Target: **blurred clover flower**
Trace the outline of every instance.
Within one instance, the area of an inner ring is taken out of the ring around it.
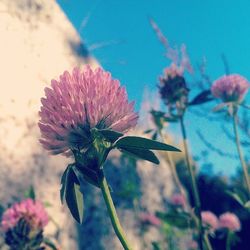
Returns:
[[[154,214],[143,212],[142,211],[139,215],[139,218],[142,223],[145,223],[150,224],[156,226],[160,226],[161,224],[161,223],[160,219],[155,216]]]
[[[47,225],[49,220],[47,212],[46,212],[42,203],[38,201],[35,201],[29,198],[30,199],[26,199],[19,203],[16,203],[5,211],[3,214],[1,224],[2,229],[6,232],[16,226],[18,222],[20,219],[24,219],[30,226],[32,228],[41,230]]]
[[[163,75],[160,79],[159,90],[161,98],[167,106],[171,114],[174,109],[176,109],[178,113],[182,114],[186,108],[188,101],[188,96],[189,90],[187,87],[185,79],[183,76],[183,70],[182,68],[177,66],[176,64],[172,63],[169,67],[165,68]]]
[[[219,228],[224,228],[234,232],[240,231],[241,229],[241,224],[239,218],[233,213],[227,212],[221,215],[220,214],[219,221]]]
[[[239,103],[242,102],[244,97],[248,90],[250,85],[249,84],[248,80],[241,76],[242,75],[234,74],[230,74],[232,75],[227,75],[223,76],[215,81],[212,86],[211,89],[212,94],[217,98],[221,99],[224,102],[235,102]]]
[[[175,193],[177,194],[173,194],[170,199],[170,203],[175,206],[185,207],[186,205],[186,199],[184,195],[183,194]]]
[[[4,234],[5,243],[10,247],[10,250],[25,249],[34,249],[41,250],[45,248],[42,246],[44,238],[43,235],[43,231],[44,227],[48,224],[49,219],[48,215],[43,206],[41,202],[33,200],[29,198],[19,203],[16,203],[9,208],[3,213],[1,223],[1,228]]]
[[[110,73],[106,72],[99,68],[94,71],[88,66],[82,71],[76,67],[71,74],[66,71],[60,77],[60,81],[52,80],[51,84],[51,88],[45,88],[46,98],[40,99],[43,105],[41,108],[39,126],[41,131],[42,137],[40,141],[45,149],[49,150],[53,154],[58,154],[63,153],[67,155],[71,154],[70,150],[75,149],[82,149],[91,142],[90,129],[95,127],[99,129],[111,129],[123,133],[136,125],[138,116],[134,111],[134,103],[128,103],[125,87],[121,87],[119,81],[112,79]]]
[[[202,211],[201,214],[203,226],[207,228],[209,230],[207,231],[214,232],[218,227],[218,220],[217,216],[213,213],[209,211]]]

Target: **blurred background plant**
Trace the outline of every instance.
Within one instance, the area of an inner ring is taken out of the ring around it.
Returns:
[[[45,208],[48,204],[44,204],[37,200],[33,187],[30,187],[25,193],[23,199],[18,201],[17,199],[11,204],[5,208],[2,204],[1,207],[1,214],[0,218],[1,222],[1,236],[2,238],[1,249],[6,249],[7,245],[9,250],[15,250],[20,249],[25,250],[41,250],[45,249],[58,250],[60,249],[55,241],[52,237],[46,237],[44,234],[44,229],[48,223],[55,223],[52,218],[50,218]]]

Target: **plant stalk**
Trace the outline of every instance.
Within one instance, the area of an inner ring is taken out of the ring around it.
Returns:
[[[233,124],[234,128],[235,138],[237,149],[241,164],[243,171],[244,176],[247,187],[248,193],[248,198],[250,198],[250,182],[248,174],[247,166],[245,162],[243,154],[241,149],[239,135],[237,123],[237,110],[235,110],[233,116]]]
[[[175,182],[175,183],[179,190],[182,195],[186,198],[186,193],[183,187],[176,171],[176,167],[171,156],[168,151],[165,151],[164,154],[165,154],[170,167],[171,173]],[[163,143],[167,143],[166,142],[161,130],[159,128],[158,132],[160,136]]]
[[[194,198],[195,206],[196,210],[195,213],[198,218],[198,226],[199,240],[198,238],[199,246],[200,250],[203,250],[203,232],[201,214],[201,206],[199,194],[197,185],[193,169],[192,168],[189,156],[187,141],[187,137],[185,128],[184,124],[183,115],[180,117],[180,121],[182,136],[183,140],[185,157],[188,170],[190,175],[191,181],[191,185],[192,191]]]
[[[126,238],[118,217],[116,211],[110,192],[105,176],[103,174],[103,176],[100,181],[100,187],[102,191],[103,197],[105,201],[107,208],[111,221],[113,227],[116,234],[122,245],[125,250],[132,250],[132,248],[129,244]]]

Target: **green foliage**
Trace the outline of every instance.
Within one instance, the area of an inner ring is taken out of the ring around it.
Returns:
[[[248,199],[246,194],[240,190],[235,188],[234,187],[234,192],[230,191],[226,191],[226,193],[239,203],[240,205],[250,211],[250,201]]]
[[[109,141],[113,143],[118,139],[123,136],[123,134],[119,132],[113,130],[103,129],[102,130],[98,130],[99,133],[105,138]]]
[[[49,248],[53,250],[57,250],[57,248],[53,242],[49,239],[48,238],[44,238],[43,242],[44,242],[45,245],[49,247]]]
[[[175,151],[180,152],[180,150],[170,145],[153,140],[145,138],[134,136],[128,136],[122,138],[115,143],[114,147],[116,147],[120,149],[139,149],[154,150],[171,151]]]
[[[134,157],[135,157],[152,162],[152,163],[159,164],[159,160],[158,159],[152,151],[144,149],[138,149],[129,148],[125,149],[121,149],[121,151],[130,155]]]
[[[159,217],[163,222],[175,227],[182,229],[194,228],[195,226],[195,222],[189,214],[183,211],[181,212],[174,210],[172,210],[166,213],[160,212],[158,212],[156,213],[157,217]]]
[[[72,168],[69,168],[66,179],[65,194],[65,199],[69,209],[72,215],[77,222],[81,224],[83,219],[83,195],[80,190],[80,184]]]
[[[160,244],[157,242],[152,242],[152,244],[153,250],[161,250]]]
[[[31,198],[32,200],[36,200],[35,190],[34,190],[33,186],[29,186],[31,187],[26,191],[25,190],[24,197],[27,198]]]
[[[214,98],[211,93],[211,92],[210,88],[209,90],[205,90],[200,93],[196,96],[194,98],[189,104],[190,106],[192,105],[196,105],[203,104],[210,101],[214,100]]]
[[[74,218],[78,223],[82,223],[83,217],[83,196],[80,190],[80,183],[77,177],[73,168],[75,164],[69,164],[67,168],[63,174],[61,180],[61,188],[60,193],[61,201],[62,203],[65,197],[66,202],[71,213]]]

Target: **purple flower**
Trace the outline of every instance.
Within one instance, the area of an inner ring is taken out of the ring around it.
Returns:
[[[219,217],[219,228],[223,228],[236,232],[241,230],[241,224],[239,218],[233,213],[227,212],[223,214]]]
[[[20,219],[24,219],[33,229],[43,229],[48,223],[48,215],[44,208],[44,207],[41,202],[37,201],[35,201],[29,198],[19,203],[16,203],[5,211],[3,214],[1,224],[2,229],[6,232],[7,231],[12,228],[16,226],[16,225]]]
[[[183,76],[183,69],[180,67],[176,66],[176,64],[171,64],[171,66],[166,68],[163,75],[160,79],[159,90],[161,98],[170,109],[174,107],[179,110],[183,110],[186,108],[189,90],[186,85],[186,82]]]
[[[206,227],[208,227],[209,231],[215,231],[218,227],[218,220],[217,216],[213,213],[209,211],[203,211],[201,214],[203,225]]]
[[[41,99],[42,105],[40,113],[40,117],[39,126],[41,131],[42,137],[40,141],[45,149],[49,150],[53,154],[58,154],[63,153],[66,155],[71,155],[71,149],[83,149],[90,141],[90,129],[95,127],[99,129],[111,129],[122,133],[127,131],[136,125],[139,116],[134,111],[134,102],[128,103],[127,93],[124,87],[121,87],[118,80],[112,79],[111,74],[99,68],[94,71],[88,66],[82,71],[76,67],[71,74],[65,71],[58,81],[54,80],[51,81],[51,88],[45,88],[45,92],[46,98]]]
[[[241,76],[242,75],[234,74],[230,74],[232,75],[227,75],[223,76],[215,81],[212,86],[211,89],[212,94],[217,98],[219,98],[224,102],[238,102],[240,103],[242,101],[250,86],[248,80]]]
[[[172,205],[177,206],[185,207],[186,203],[186,198],[181,194],[175,193],[177,194],[174,194],[171,196],[170,201]]]
[[[161,224],[160,218],[159,220],[154,214],[147,213],[145,212],[141,212],[139,215],[139,218],[141,222],[150,224],[156,226],[160,226]]]

